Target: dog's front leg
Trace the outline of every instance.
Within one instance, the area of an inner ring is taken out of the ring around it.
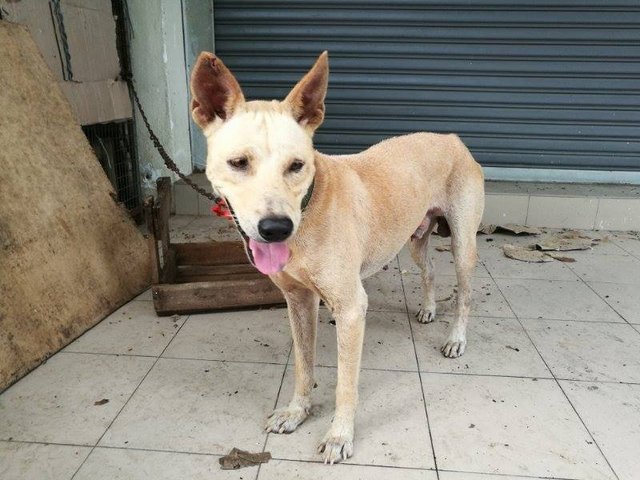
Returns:
[[[338,348],[338,375],[336,393],[336,407],[331,426],[318,448],[319,453],[323,454],[324,462],[332,464],[341,460],[349,458],[353,453],[353,447],[355,412],[358,399],[358,383],[363,342],[367,304],[367,296],[359,280],[357,288],[352,296],[343,301],[337,302],[332,308],[336,323]]]
[[[295,391],[292,399],[288,406],[274,411],[267,420],[266,431],[277,433],[289,433],[295,430],[308,416],[311,404],[311,394],[314,384],[314,377],[313,373],[316,343],[316,337],[319,297],[313,291],[300,287],[289,287],[283,290],[287,304],[292,334],[295,359]]]

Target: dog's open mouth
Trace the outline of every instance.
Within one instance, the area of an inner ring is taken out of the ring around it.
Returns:
[[[260,242],[250,238],[249,241],[249,247],[251,250],[256,268],[262,273],[267,275],[271,275],[282,271],[284,267],[289,259],[290,253],[289,249],[285,242],[274,242],[270,243]]]

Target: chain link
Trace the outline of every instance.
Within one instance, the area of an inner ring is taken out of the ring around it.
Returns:
[[[221,200],[221,198],[212,193],[208,192],[204,189],[196,184],[189,178],[181,172],[176,164],[169,155],[152,129],[139,99],[138,95],[131,78],[126,78],[127,82],[129,86],[132,96],[148,132],[151,140],[168,169],[173,172],[188,185],[201,195],[215,203]]]
[[[73,79],[73,73],[71,65],[71,58],[63,16],[59,0],[51,0],[51,2],[58,26],[58,31],[62,45],[64,57],[64,67],[66,71],[66,76],[65,80],[72,81]]]

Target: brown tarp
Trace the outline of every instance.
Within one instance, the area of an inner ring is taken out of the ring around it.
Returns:
[[[0,174],[0,390],[36,366],[146,287],[149,281],[149,263],[145,239],[112,197],[113,191],[79,126],[75,123],[69,106],[25,27],[0,21]]]

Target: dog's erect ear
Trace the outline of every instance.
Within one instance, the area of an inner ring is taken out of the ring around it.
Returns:
[[[324,101],[327,89],[329,69],[328,62],[328,52],[324,51],[319,57],[314,65],[311,69],[298,83],[292,90],[284,101],[289,104],[294,117],[299,124],[312,132],[319,127],[323,120],[325,110]]]
[[[203,129],[217,118],[224,120],[228,119],[237,107],[245,101],[244,96],[236,79],[222,61],[213,54],[208,52],[201,52],[192,71],[190,84],[192,95],[191,108],[193,121]]]

